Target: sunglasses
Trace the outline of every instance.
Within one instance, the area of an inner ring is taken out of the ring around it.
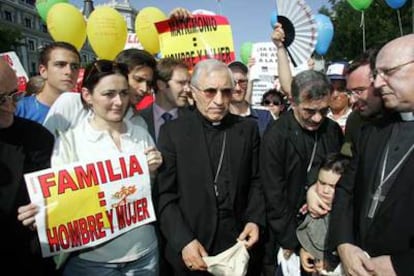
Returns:
[[[87,71],[89,71],[84,79],[83,83],[87,83],[90,79],[98,73],[119,73],[127,77],[129,72],[128,67],[126,64],[122,63],[118,63],[113,61],[107,60],[99,60],[95,62],[88,68],[87,67]]]
[[[191,85],[193,88],[201,92],[208,98],[214,98],[217,94],[220,91],[224,97],[231,97],[232,91],[233,93],[233,88],[227,88],[219,89],[213,88],[201,89],[196,86],[192,85]]]
[[[0,105],[3,105],[7,100],[11,100],[14,103],[18,102],[24,95],[24,92],[21,92],[16,89],[12,91],[11,92],[0,95]]]
[[[264,100],[263,102],[263,106],[264,105],[266,106],[271,104],[271,103],[276,106],[282,105],[281,104],[281,102],[276,100],[271,101],[269,100]]]

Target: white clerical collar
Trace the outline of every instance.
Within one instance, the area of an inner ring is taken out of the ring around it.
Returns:
[[[414,121],[414,116],[413,112],[400,112],[400,115],[403,121]]]
[[[211,126],[217,126],[221,124],[221,121],[217,121],[219,122],[214,122],[210,123],[213,125]]]

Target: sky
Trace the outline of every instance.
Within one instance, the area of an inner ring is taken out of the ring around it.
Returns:
[[[239,50],[242,43],[247,42],[266,42],[270,41],[271,30],[270,20],[272,12],[275,8],[276,4],[276,0],[223,0],[219,1],[215,0],[129,0],[132,6],[139,10],[146,7],[156,7],[163,11],[167,16],[170,11],[176,7],[183,7],[192,11],[198,9],[208,10],[223,15],[228,18],[232,29],[234,47],[237,55],[235,59],[240,59],[239,54]],[[329,6],[328,0],[304,0],[311,8],[315,15],[321,6]],[[69,0],[70,3],[82,8],[83,4],[83,0]],[[94,0],[94,5],[110,2],[112,0]],[[122,2],[126,0],[116,0]],[[285,1],[294,1],[292,0],[282,0]]]

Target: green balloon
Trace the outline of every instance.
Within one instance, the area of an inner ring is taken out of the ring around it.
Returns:
[[[54,4],[61,3],[68,3],[68,0],[37,0],[36,3],[36,8],[39,15],[45,23],[46,21],[47,23],[47,15],[49,11]]]
[[[356,10],[359,11],[363,11],[367,9],[371,4],[374,1],[372,0],[347,0],[350,5]]]
[[[247,64],[249,59],[251,55],[253,44],[252,42],[245,42],[241,45],[240,50],[240,55],[241,61],[245,64]]]

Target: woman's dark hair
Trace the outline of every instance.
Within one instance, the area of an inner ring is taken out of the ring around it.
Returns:
[[[85,70],[84,75],[83,84],[82,86],[88,89],[92,93],[95,86],[102,78],[106,76],[115,74],[119,74],[123,76],[128,80],[128,68],[126,64],[116,62],[108,60],[98,60],[88,65]]]

